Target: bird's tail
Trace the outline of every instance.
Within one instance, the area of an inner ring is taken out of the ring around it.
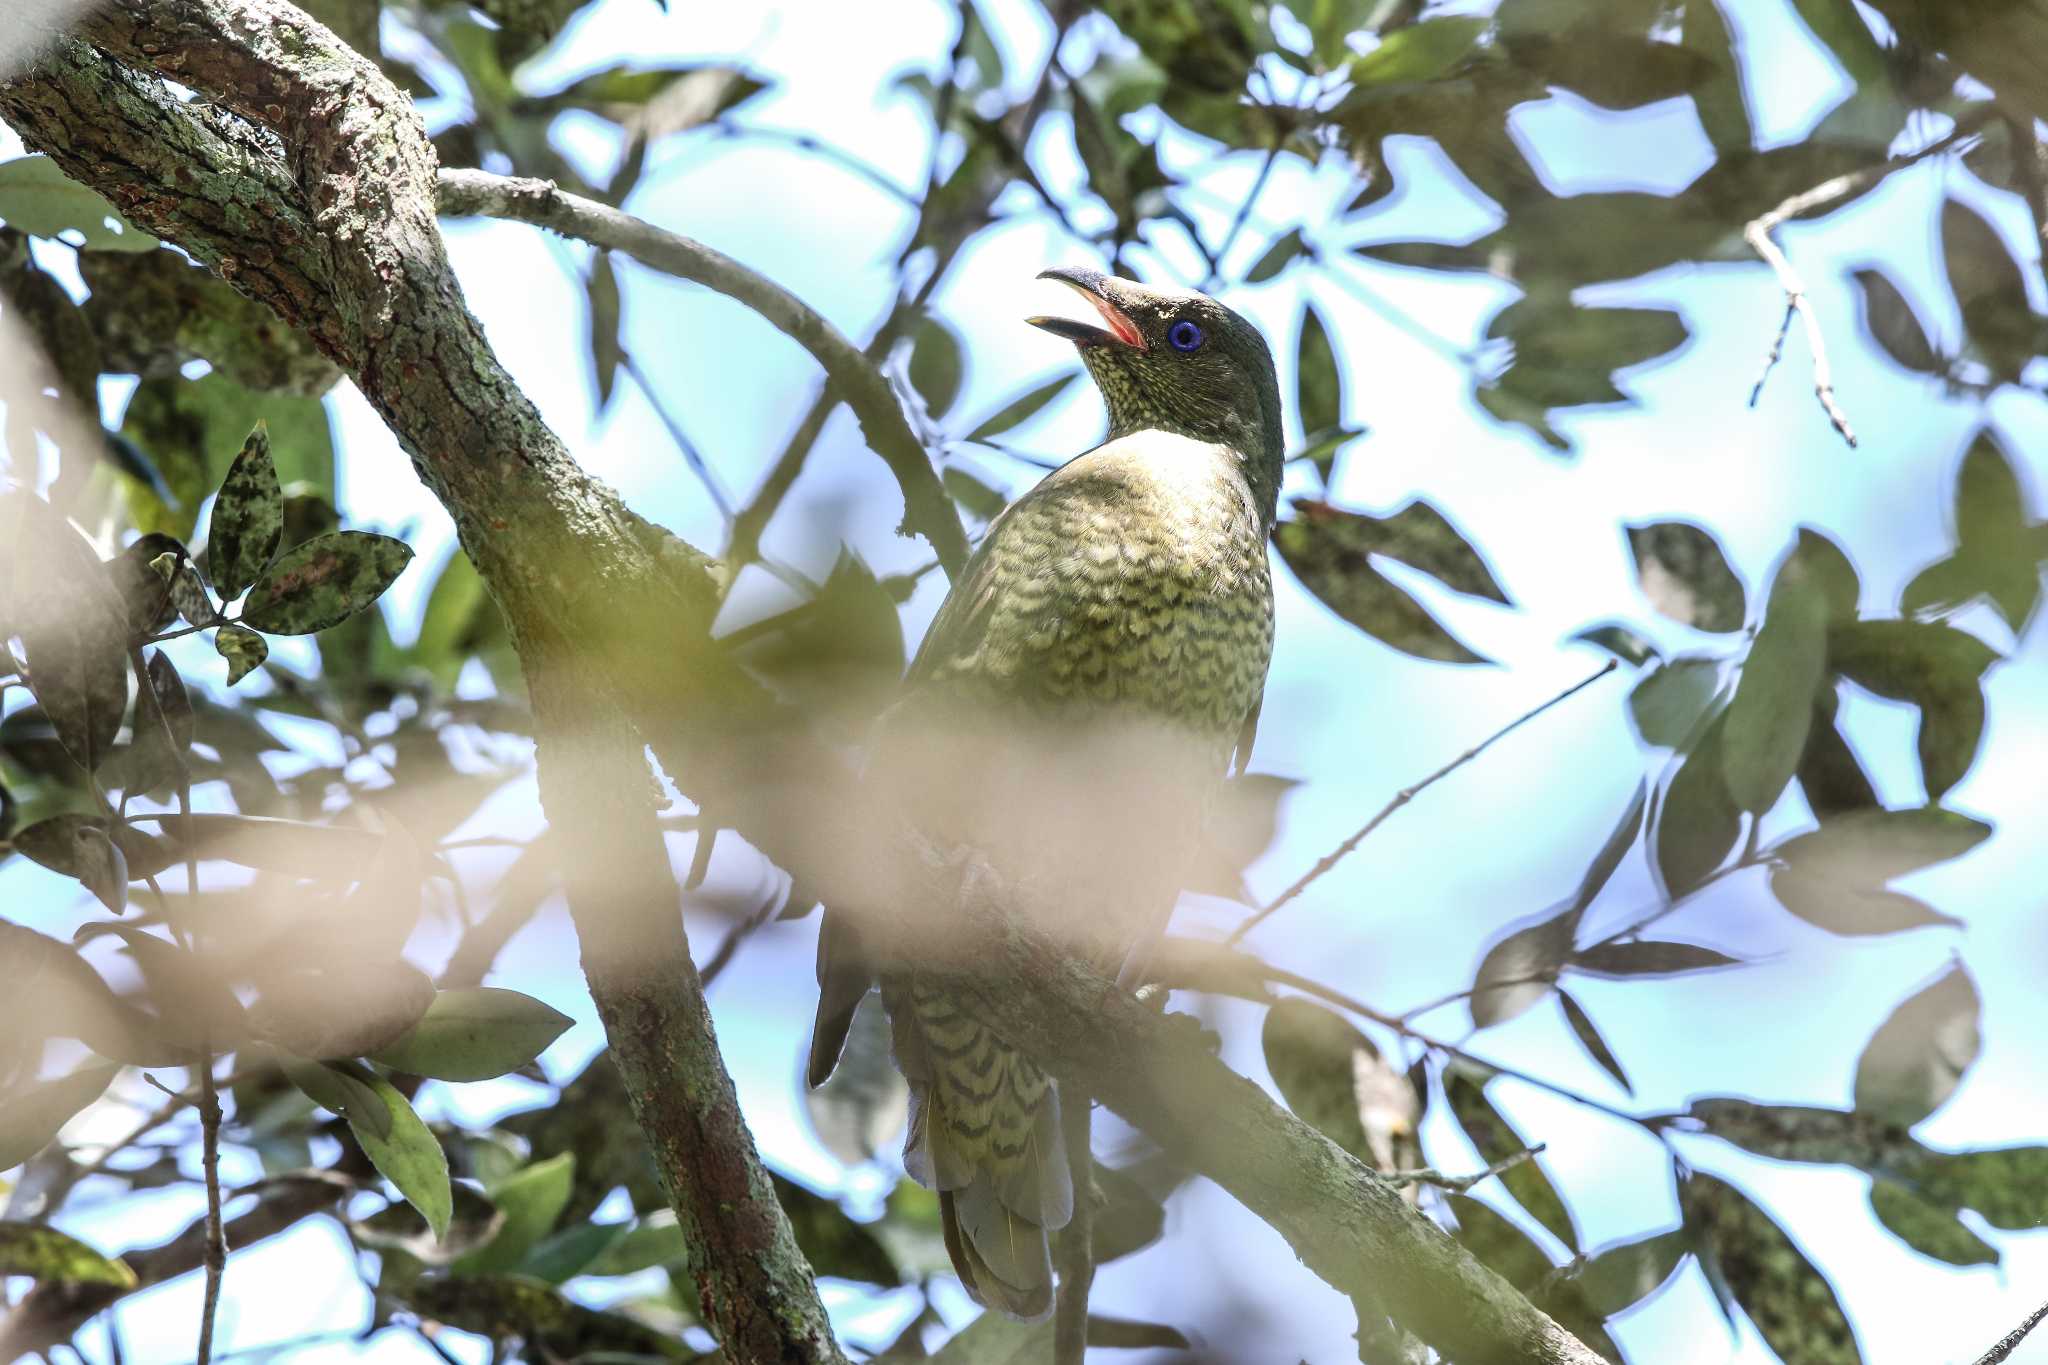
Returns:
[[[904,1163],[912,1176],[939,1193],[945,1242],[956,1272],[971,1296],[984,1305],[1025,1320],[1043,1319],[1054,1303],[1049,1233],[1066,1225],[1073,1213],[1073,1184],[1063,1140],[1057,1091],[1050,1077],[934,989],[914,981],[907,988],[888,992],[899,1063],[911,1085],[913,1105]]]

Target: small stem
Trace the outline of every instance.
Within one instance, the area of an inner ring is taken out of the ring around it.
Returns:
[[[219,1135],[223,1115],[213,1073],[210,1039],[201,1040],[204,1053],[201,1063],[200,1111],[202,1130],[202,1164],[207,1196],[205,1264],[205,1292],[196,1365],[208,1365],[212,1354],[212,1344],[227,1251],[221,1213],[222,1204],[218,1170]]]
[[[1218,269],[1240,235],[1268,181],[1281,149],[1277,140],[1268,150],[1253,183],[1233,218],[1221,243],[1213,253],[1211,271],[1203,286],[1205,291],[1219,282]]]
[[[1073,1182],[1073,1214],[1059,1241],[1059,1277],[1054,1342],[1054,1365],[1084,1365],[1087,1341],[1088,1307],[1093,1276],[1092,1223],[1094,1208],[1094,1166],[1091,1144],[1092,1099],[1075,1089],[1061,1095],[1063,1140]]]
[[[1540,1143],[1495,1162],[1478,1172],[1459,1176],[1449,1176],[1433,1167],[1406,1171],[1384,1173],[1382,1178],[1397,1188],[1426,1183],[1453,1193],[1462,1193],[1490,1178],[1501,1174],[1531,1159],[1546,1150],[1547,1144]]]
[[[1508,734],[1617,669],[1617,661],[1610,659],[1599,670],[1516,718],[1417,783],[1396,793],[1371,819],[1278,896],[1248,917],[1225,939],[1225,946],[1237,944],[1249,931],[1299,895],[1353,851],[1388,818],[1424,790],[1472,760]]]
[[[735,514],[729,495],[724,491],[700,450],[687,434],[665,404],[631,352],[622,349],[620,366],[638,387],[728,526],[732,524]]]
[[[2002,1365],[2041,1321],[2048,1317],[2048,1303],[2036,1309],[2013,1330],[1976,1360],[1973,1365]]]

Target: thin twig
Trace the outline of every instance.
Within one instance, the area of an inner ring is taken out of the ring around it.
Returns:
[[[2000,1365],[2008,1359],[2023,1341],[2048,1315],[2048,1303],[2034,1310],[2015,1328],[1975,1361],[1973,1365]]]
[[[1616,670],[1617,661],[1610,659],[1597,671],[1516,718],[1418,782],[1396,793],[1373,817],[1279,895],[1247,917],[1225,940],[1226,946],[1238,943],[1249,931],[1299,895],[1351,853],[1388,818],[1424,790],[1472,760],[1513,731]]]
[[[889,178],[885,173],[850,152],[822,141],[812,135],[772,126],[739,123],[729,118],[722,118],[714,126],[720,135],[727,138],[778,142],[817,156],[850,172],[902,203],[914,207],[918,206],[919,196]]]
[[[1063,1140],[1073,1184],[1073,1216],[1061,1234],[1059,1246],[1059,1275],[1054,1341],[1053,1365],[1084,1365],[1087,1344],[1088,1306],[1094,1271],[1092,1224],[1094,1208],[1094,1167],[1091,1142],[1092,1099],[1076,1090],[1061,1095]]]
[[[1268,181],[1281,149],[1278,140],[1268,150],[1252,185],[1237,210],[1221,243],[1210,258],[1212,263],[1209,276],[1204,280],[1203,289],[1208,289],[1220,281],[1217,269],[1228,254],[1241,233]]]
[[[631,352],[621,347],[620,367],[638,387],[728,526],[733,522],[735,514],[730,497],[725,491],[699,449],[667,407]]]
[[[1452,1193],[1463,1193],[1480,1183],[1526,1162],[1546,1150],[1547,1144],[1540,1143],[1495,1162],[1478,1172],[1456,1176],[1448,1175],[1432,1167],[1385,1173],[1381,1177],[1398,1189],[1414,1184],[1428,1184]]]
[[[1823,332],[1809,302],[1803,280],[1770,234],[1788,220],[1862,191],[1896,171],[1953,148],[1960,141],[1975,136],[1985,116],[1959,121],[1949,134],[1918,151],[1833,178],[1789,198],[1745,226],[1743,238],[1774,273],[1786,297],[1786,309],[1763,368],[1750,397],[1751,408],[1759,401],[1766,379],[1779,360],[1795,313],[1801,321],[1812,353],[1815,395],[1834,428],[1852,449],[1859,443],[1835,396]]]
[[[202,1167],[207,1199],[204,1299],[196,1365],[209,1365],[227,1250],[222,1219],[222,1203],[219,1176],[219,1132],[223,1116],[213,1073],[210,1038],[202,1038],[201,1087]]]

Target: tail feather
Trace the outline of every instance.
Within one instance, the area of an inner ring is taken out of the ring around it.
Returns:
[[[940,1193],[942,1224],[949,1254],[965,1288],[978,1302],[1025,1321],[1041,1321],[1052,1312],[1054,1297],[1049,1238],[1045,1227],[1007,1208],[984,1179],[962,1189]]]

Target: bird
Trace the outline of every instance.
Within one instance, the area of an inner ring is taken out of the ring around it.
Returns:
[[[1241,772],[1255,736],[1273,644],[1273,598],[1267,550],[1283,469],[1282,407],[1272,354],[1257,327],[1214,298],[1069,265],[1040,273],[1080,294],[1097,320],[1035,315],[1026,322],[1073,344],[1106,405],[1107,439],[1058,468],[996,516],[939,610],[893,702],[876,721],[863,780],[927,836],[973,849],[1045,909],[1040,925],[1129,987],[1139,984],[1201,841],[1203,825],[1233,768]],[[905,1170],[938,1194],[945,1243],[962,1284],[979,1303],[1025,1321],[1044,1318],[1055,1302],[1049,1236],[1070,1221],[1076,1195],[1056,1084],[1039,1065],[998,1037],[913,963],[877,963],[850,915],[827,914],[816,959],[820,994],[807,1078],[815,1088],[832,1074],[855,1011],[879,975],[896,1061],[912,1092]]]

